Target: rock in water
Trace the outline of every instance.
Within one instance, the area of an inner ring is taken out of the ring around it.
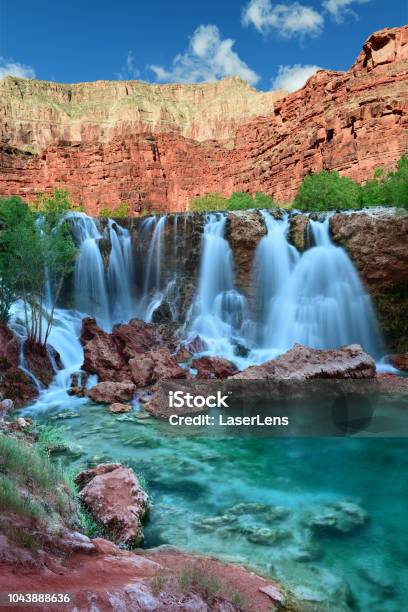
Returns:
[[[10,399],[4,399],[0,401],[0,420],[4,420],[5,417],[9,415],[9,413],[13,410],[14,404],[12,400]]]
[[[342,500],[327,506],[324,511],[314,516],[310,522],[310,526],[317,532],[336,532],[346,534],[362,526],[367,522],[368,518],[366,511],[357,504],[346,500]]]
[[[129,360],[129,365],[132,379],[137,387],[142,387],[154,383],[159,380],[166,379],[184,379],[188,376],[188,371],[180,366],[167,348],[163,347],[158,349],[151,350],[137,355],[133,358]]]
[[[130,382],[103,382],[99,383],[87,391],[86,396],[93,401],[111,404],[117,402],[121,402],[131,400],[136,389],[134,383]]]
[[[116,402],[111,404],[110,409],[109,409],[111,413],[117,414],[131,412],[132,410],[132,406],[128,404],[118,403]]]
[[[171,322],[173,319],[172,311],[168,302],[162,302],[153,312],[151,321],[156,324],[161,324]]]
[[[394,354],[388,355],[385,359],[385,361],[395,367],[396,369],[404,371],[408,371],[408,353],[403,353],[399,354]]]
[[[203,356],[192,361],[191,367],[197,369],[197,378],[204,379],[211,379],[218,378],[216,379],[226,378],[233,375],[237,372],[237,367],[230,361],[224,358],[217,357]]]
[[[23,405],[31,401],[38,395],[38,391],[30,377],[19,368],[19,341],[13,332],[5,325],[0,322],[0,397],[9,398],[18,406]]]
[[[133,547],[141,545],[143,541],[142,523],[148,511],[148,496],[142,488],[137,477],[130,468],[126,468],[120,464],[100,464],[95,468],[86,470],[78,474],[75,481],[81,488],[79,497],[94,519],[110,536],[115,543]]]
[[[360,345],[355,344],[336,349],[323,350],[309,348],[296,343],[293,348],[277,358],[266,362],[258,366],[252,366],[232,376],[232,380],[248,379],[278,381],[304,381],[322,378],[345,379],[371,379],[375,377],[376,368],[374,359],[362,350]]]

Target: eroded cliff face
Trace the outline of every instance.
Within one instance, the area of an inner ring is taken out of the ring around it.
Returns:
[[[408,146],[408,26],[400,28],[383,30],[370,36],[352,68],[346,73],[319,70],[300,91],[285,96],[284,92],[259,93],[238,78],[200,85],[152,85],[136,82],[102,82],[65,85],[6,77],[0,83],[1,144],[0,157],[0,194],[19,194],[28,199],[37,191],[65,186],[89,213],[95,214],[104,206],[114,206],[126,200],[136,215],[143,207],[164,211],[185,211],[193,197],[215,191],[230,195],[232,191],[266,192],[279,201],[292,200],[305,174],[332,168],[359,181],[369,178],[377,165],[392,167]]]

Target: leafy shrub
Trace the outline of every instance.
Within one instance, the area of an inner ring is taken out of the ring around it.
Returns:
[[[386,177],[383,184],[384,195],[384,199],[389,205],[396,206],[401,206],[408,210],[408,158],[406,155],[402,155],[399,161],[395,172],[390,172]]]
[[[258,192],[256,193],[255,197],[246,192],[235,192],[228,198],[218,194],[207,194],[194,199],[191,206],[191,210],[195,212],[206,212],[231,211],[246,210],[256,208],[271,208],[276,206],[271,196]]]
[[[121,218],[125,218],[129,216],[129,205],[125,202],[123,202],[116,207],[117,208],[113,208],[105,207],[100,210],[99,216],[106,218],[114,218],[118,219]]]
[[[194,198],[191,205],[191,210],[194,212],[212,212],[223,211],[227,210],[227,198],[219,194],[215,193],[213,194],[208,194]]]
[[[272,197],[268,195],[261,192],[257,192],[254,199],[254,206],[255,208],[266,209],[273,208],[277,206]]]
[[[336,171],[328,171],[324,170],[319,173],[309,175],[305,177],[299,190],[294,202],[295,207],[301,210],[311,210],[318,211],[342,209],[350,209],[359,207],[360,203],[360,189],[359,185],[349,178],[342,176]]]
[[[227,201],[227,206],[228,210],[244,210],[249,209],[254,207],[254,202],[253,197],[249,193],[243,192],[234,192]]]
[[[37,193],[33,201],[29,203],[29,207],[35,212],[40,213],[45,213],[49,214],[55,212],[59,214],[71,211],[83,212],[84,210],[82,206],[73,202],[69,193],[68,190],[60,189],[57,188],[53,190],[52,194],[48,194],[41,192]]]

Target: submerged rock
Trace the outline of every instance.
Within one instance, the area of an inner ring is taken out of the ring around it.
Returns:
[[[327,506],[324,511],[314,516],[311,520],[309,524],[315,532],[336,532],[345,534],[365,525],[368,520],[368,516],[365,510],[355,503],[347,500],[343,500],[334,503]]]
[[[129,401],[133,397],[135,390],[135,385],[131,382],[106,382],[108,381],[99,383],[87,391],[87,397],[93,401],[98,402],[111,404],[117,402]]]
[[[81,488],[79,495],[82,502],[94,518],[116,543],[131,546],[139,546],[143,541],[142,523],[148,511],[148,496],[142,488],[137,477],[131,469],[118,464],[99,464],[95,468],[83,471],[77,475],[75,481]]]
[[[296,343],[293,348],[277,358],[256,366],[252,366],[232,376],[232,380],[246,379],[280,381],[304,381],[322,378],[358,379],[367,378],[375,378],[376,368],[374,359],[362,350],[361,345],[355,344],[336,349],[325,350],[309,348]]]

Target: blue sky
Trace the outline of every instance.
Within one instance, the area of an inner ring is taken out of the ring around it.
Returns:
[[[339,70],[348,69],[355,59],[363,42],[371,32],[386,27],[395,27],[408,22],[408,0],[279,0],[247,0],[166,1],[110,0],[89,1],[85,0],[36,0],[0,0],[0,76],[11,74],[61,82],[77,82],[101,79],[136,78],[152,82],[195,82],[238,74],[262,91],[282,86],[294,90],[318,67]]]

